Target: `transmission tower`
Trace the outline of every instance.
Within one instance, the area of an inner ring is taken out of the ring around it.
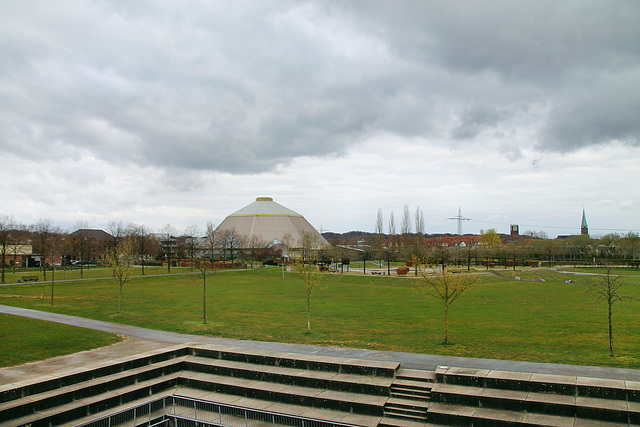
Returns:
[[[472,219],[464,217],[461,214],[461,209],[459,206],[458,214],[457,216],[448,218],[448,220],[457,220],[457,233],[459,237],[460,239],[462,235],[462,221],[468,221]]]

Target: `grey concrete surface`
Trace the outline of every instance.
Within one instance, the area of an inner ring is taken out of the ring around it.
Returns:
[[[426,370],[433,370],[439,366],[445,366],[543,374],[547,374],[640,381],[640,370],[632,369],[541,363],[433,355],[323,346],[240,340],[173,333],[59,314],[0,305],[0,313],[26,317],[114,333],[135,339],[125,341],[107,348],[77,353],[81,358],[83,353],[88,353],[88,357],[119,357],[134,353],[136,349],[150,349],[182,343],[196,343],[222,345],[260,350],[290,352],[296,353],[360,359],[399,362],[403,368]],[[28,364],[21,367],[5,368],[14,370],[19,369],[28,370]],[[101,356],[100,351],[107,352]]]

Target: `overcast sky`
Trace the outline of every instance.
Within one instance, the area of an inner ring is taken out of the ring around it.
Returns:
[[[106,228],[109,221],[144,224],[157,231],[168,223],[180,229],[193,225],[219,224],[226,216],[265,195],[305,216],[317,228],[326,231],[375,230],[377,210],[382,208],[386,230],[391,211],[398,227],[404,206],[423,209],[427,233],[456,232],[456,221],[447,220],[462,210],[465,233],[491,228],[507,234],[512,223],[524,230],[546,231],[549,235],[578,234],[583,207],[593,235],[640,229],[640,1],[625,1],[314,1],[158,1],[2,0],[0,12],[0,212],[28,225],[46,217],[69,229],[81,219],[92,228]]]

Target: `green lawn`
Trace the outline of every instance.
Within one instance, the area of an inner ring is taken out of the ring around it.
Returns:
[[[32,319],[0,314],[0,359],[0,367],[12,366],[16,365],[105,346],[121,341],[118,335],[60,324]]]
[[[57,283],[53,307],[49,302],[50,285],[33,283],[0,288],[0,303],[184,333],[202,334],[242,339],[328,345],[421,353],[546,362],[640,368],[640,302],[617,306],[614,312],[616,358],[608,357],[607,314],[605,307],[595,305],[585,293],[587,281],[598,279],[590,276],[570,276],[576,283],[564,283],[568,276],[545,269],[495,270],[502,275],[519,275],[522,280],[514,280],[493,274],[484,274],[478,284],[453,305],[450,312],[450,345],[443,345],[442,305],[438,300],[428,299],[414,290],[411,277],[361,276],[326,273],[320,288],[312,296],[312,334],[306,334],[306,308],[304,287],[293,272],[282,279],[280,268],[264,268],[255,270],[218,273],[207,280],[207,325],[202,324],[202,282],[195,276],[175,276],[136,278],[124,286],[123,314],[117,314],[117,285],[111,280]],[[640,299],[640,286],[628,290]],[[626,276],[625,281],[638,283],[638,277]],[[533,282],[531,278],[544,278],[546,282]]]
[[[5,283],[18,283],[19,278],[23,276],[38,276],[40,281],[45,280],[41,269],[30,268],[28,269],[18,269],[15,274],[8,267],[5,271]],[[90,266],[92,267],[84,267],[82,274],[84,279],[107,278],[111,278],[111,272],[108,268]],[[55,281],[70,280],[80,279],[80,268],[69,268],[65,269],[55,269]],[[150,266],[144,266],[145,275],[166,274],[167,270],[166,266],[162,267]],[[176,274],[190,272],[190,268],[186,267],[171,267],[171,274]],[[142,275],[142,269],[137,267],[134,274],[138,275]],[[47,269],[47,280],[51,281],[51,270]]]

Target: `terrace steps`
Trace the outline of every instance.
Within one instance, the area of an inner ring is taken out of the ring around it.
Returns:
[[[272,352],[264,352],[221,346],[195,347],[178,346],[167,350],[145,354],[39,379],[0,387],[0,427],[29,424],[33,426],[70,425],[82,419],[86,420],[107,412],[113,412],[141,400],[168,394],[180,393],[188,396],[204,392],[210,397],[222,402],[237,401],[252,408],[270,406],[297,413],[304,407],[308,417],[314,414],[336,420],[351,418],[356,425],[378,425],[399,363],[376,362]]]
[[[403,369],[397,363],[314,356],[280,352],[267,352],[231,347],[182,345],[44,377],[0,386],[0,427],[29,424],[35,426],[70,425],[153,398],[172,394],[250,408],[364,426],[411,427],[441,425],[503,426],[512,425],[576,426],[589,425],[640,425],[640,382],[442,367],[433,372]]]
[[[432,372],[406,369],[400,369],[397,373],[393,384],[391,385],[390,396],[384,407],[384,418],[382,422],[383,425],[397,425],[391,423],[399,419],[409,422],[414,422],[423,424],[427,422],[427,413],[431,399],[431,389],[434,383],[436,373]]]
[[[640,425],[640,383],[632,381],[596,379],[565,376],[443,367],[436,370],[436,382],[432,389],[432,402],[428,411],[428,420],[449,425],[505,425],[536,425],[550,426],[613,425]]]

